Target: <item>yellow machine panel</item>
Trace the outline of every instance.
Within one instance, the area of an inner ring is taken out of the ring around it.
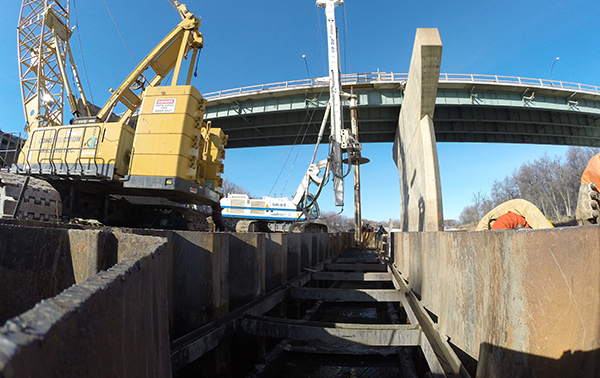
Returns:
[[[205,102],[198,90],[191,86],[168,86],[147,88],[136,130],[130,175],[135,176],[158,177],[176,177],[193,182],[196,181],[197,160],[204,147],[204,140],[201,131]]]
[[[106,123],[99,143],[97,157],[98,158],[110,164],[114,164],[115,168],[115,174],[122,177],[128,174],[128,172],[131,156],[134,137],[134,130],[130,126],[118,123]]]
[[[150,87],[146,88],[136,128],[129,174],[123,187],[143,189],[159,189],[167,198],[184,199],[201,204],[207,201],[218,201],[219,195],[212,191],[213,187],[205,184],[204,178],[209,139],[209,127],[203,120],[206,101],[202,97],[196,88],[189,85],[179,86]]]
[[[135,139],[135,147],[142,146],[144,148],[135,148],[134,155],[134,161],[131,172],[133,174],[139,174],[143,173],[140,169],[141,167],[137,159],[143,156],[154,156],[158,159],[167,156],[180,156],[184,159],[189,159],[197,157],[199,153],[199,148],[202,142],[197,136],[193,139],[186,135],[178,134],[136,134]],[[156,172],[156,167],[151,167],[153,172]],[[172,175],[172,172],[165,175]]]
[[[223,172],[224,172],[224,168],[223,164],[210,164],[206,166],[205,177],[205,178],[210,180],[212,178],[220,177]]]
[[[148,175],[137,175],[133,177],[141,177],[156,178],[160,177],[169,178],[180,178],[192,182],[191,178],[193,178],[196,172],[195,163],[190,160],[178,155],[165,155],[163,156],[149,155],[136,156],[136,162],[139,167],[149,167],[147,172],[153,174],[152,176]]]
[[[211,128],[209,132],[209,138],[211,143],[210,148],[210,152],[211,160],[224,160],[225,156],[224,146],[226,146],[228,137],[220,128]]]
[[[150,87],[146,89],[143,103],[141,107],[141,114],[151,114],[155,115],[166,114],[187,114],[197,119],[203,119],[206,102],[196,88],[190,85],[180,85],[178,86],[164,86]],[[176,101],[169,101],[174,99]]]
[[[96,124],[50,127],[39,128],[32,130],[31,135],[19,156],[18,164],[21,169],[36,174],[46,175],[95,177],[107,179],[111,179],[115,176],[125,176],[127,172],[133,139],[133,128],[119,123],[106,123],[104,124]]]
[[[222,188],[223,182],[221,175],[224,171],[223,159],[225,158],[225,154],[224,147],[227,142],[227,135],[219,128],[210,128],[209,131],[206,158],[206,164],[204,178],[204,185],[213,190],[218,190]]]

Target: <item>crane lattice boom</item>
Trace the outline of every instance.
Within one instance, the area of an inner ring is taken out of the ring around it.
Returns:
[[[69,25],[69,0],[23,0],[18,28],[19,69],[20,73],[22,95],[26,120],[29,126],[36,123],[40,126],[53,126],[63,124],[64,84],[60,70],[60,62],[66,61],[66,42],[60,39],[55,39],[53,30],[46,25],[47,9],[51,8],[55,17],[65,25]],[[59,41],[57,49],[54,42]],[[56,55],[58,50],[60,56]]]

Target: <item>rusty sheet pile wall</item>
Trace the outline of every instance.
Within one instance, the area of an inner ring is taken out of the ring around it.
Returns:
[[[119,234],[121,244],[113,232],[96,230],[92,231],[70,230],[55,228],[40,228],[0,225],[0,325],[12,317],[22,313],[34,306],[39,301],[56,295],[74,284],[82,282],[102,270],[106,270],[117,263],[118,255],[131,255],[138,251],[148,251],[145,241]]]
[[[530,376],[572,376],[593,377],[600,376],[600,252],[600,228],[595,226],[551,230],[447,233],[395,233],[393,237],[394,265],[409,282],[410,287],[421,297],[424,305],[438,317],[440,330],[449,336],[452,343],[478,361],[477,376],[486,377]]]
[[[172,284],[170,290],[171,336],[173,341],[229,312],[246,304],[300,274],[304,269],[314,265],[350,246],[352,242],[352,234],[273,234],[251,233],[247,234],[227,233],[205,233],[181,231],[167,231],[135,230],[136,233],[163,236],[167,238],[172,260],[171,267],[171,278]]]
[[[170,342],[218,318],[266,293],[299,274],[302,270],[338,253],[352,243],[352,234],[241,234],[135,230],[131,233],[114,230],[92,231],[38,228],[0,225],[0,324],[5,323],[0,329],[0,376],[56,376],[69,377],[92,376],[131,376],[166,377],[171,375]]]
[[[82,377],[131,376],[164,377],[170,375],[169,338],[167,296],[167,270],[169,258],[164,238],[130,235],[111,235],[115,243],[104,251],[114,255],[121,253],[132,256],[122,258],[118,264],[68,288],[58,295],[41,301],[32,309],[6,322],[0,329],[0,377],[42,377],[59,376]],[[55,290],[60,290],[60,285],[52,283],[75,283],[75,272],[88,266],[102,252],[93,248],[89,258],[74,258],[80,252],[76,248],[82,240],[98,241],[106,237],[100,232],[54,230],[48,234],[44,229],[22,228],[17,231],[25,239],[39,233],[45,234],[44,243],[29,251],[21,249],[20,259],[8,268],[14,278],[20,275],[32,277],[36,286],[50,285]],[[42,293],[30,287],[32,293],[26,301],[33,302]],[[21,280],[20,293],[27,298],[27,284]],[[51,234],[63,242],[59,248],[52,244]],[[1,252],[4,269],[7,256],[5,248]],[[70,255],[74,266],[70,271],[67,266]],[[79,266],[74,262],[78,261],[86,261]],[[75,243],[68,242],[72,235]]]

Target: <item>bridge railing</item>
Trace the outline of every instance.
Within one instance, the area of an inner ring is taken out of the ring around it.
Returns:
[[[476,84],[481,84],[485,83],[492,84],[509,84],[522,86],[561,89],[600,94],[600,86],[566,82],[554,80],[516,77],[496,75],[464,74],[440,73],[439,82],[468,82]],[[267,91],[273,91],[300,88],[323,87],[328,87],[328,77],[319,77],[321,78],[305,79],[256,85],[206,93],[202,96],[208,100],[215,99],[233,97],[235,96],[255,94]],[[407,73],[370,72],[366,73],[342,74],[341,78],[342,84],[389,82],[391,83],[396,82],[400,83],[406,81],[408,77]]]
[[[554,80],[516,77],[495,75],[461,74],[450,74],[444,73],[440,75],[440,82],[461,82],[484,83],[489,83],[510,84],[524,86],[551,88],[556,88],[600,94],[600,86],[577,83],[566,82]]]

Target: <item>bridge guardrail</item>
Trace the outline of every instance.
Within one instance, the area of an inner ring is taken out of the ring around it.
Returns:
[[[495,75],[471,74],[462,74],[440,73],[440,82],[467,82],[483,84],[511,84],[523,86],[572,90],[596,94],[600,94],[600,86],[545,79],[526,78],[518,77]],[[328,87],[328,77],[319,77],[321,78],[305,79],[256,85],[237,88],[206,93],[202,96],[207,100],[232,97],[240,95],[260,93],[264,91],[282,90],[295,88]],[[386,82],[402,82],[407,80],[409,74],[405,73],[369,72],[371,73],[365,73],[343,74],[341,78],[342,84]]]

